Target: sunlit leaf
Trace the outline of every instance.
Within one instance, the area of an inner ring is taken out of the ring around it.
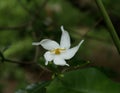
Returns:
[[[19,41],[16,43],[15,43],[8,48],[4,53],[5,56],[8,57],[13,55],[17,55],[15,54],[20,55],[22,52],[22,55],[24,50],[24,52],[30,50],[32,47],[32,40],[30,38],[26,38],[26,39]]]

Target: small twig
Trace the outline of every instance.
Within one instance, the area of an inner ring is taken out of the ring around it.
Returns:
[[[38,63],[32,62],[23,62],[14,60],[8,59],[6,59],[5,57],[4,62],[14,63],[19,64],[36,64]]]
[[[86,63],[76,66],[69,68],[64,69],[62,72],[62,73],[65,72],[73,70],[76,70],[81,68],[88,67],[90,66],[90,62],[88,60]]]
[[[18,61],[10,59],[4,57],[3,53],[0,51],[0,55],[1,59],[0,61],[2,62],[6,62],[18,64],[27,65],[32,65],[33,64],[38,66],[46,71],[52,72],[50,70],[41,65],[36,62],[28,62]]]
[[[0,51],[1,62],[6,62],[19,64],[37,64],[34,62],[26,62],[18,61],[10,59],[4,57],[3,53]]]
[[[34,60],[32,61],[36,62],[39,57],[40,51],[39,46],[34,47],[36,48],[35,51]],[[37,31],[36,29],[36,31],[32,33],[34,40],[37,41],[38,40]],[[40,36],[40,35],[39,34],[39,36]]]

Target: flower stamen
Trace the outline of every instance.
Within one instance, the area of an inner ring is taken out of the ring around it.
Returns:
[[[59,55],[61,53],[60,49],[56,49],[55,52],[56,55]]]
[[[65,48],[59,48],[49,51],[57,55],[62,54],[60,53],[65,51]]]

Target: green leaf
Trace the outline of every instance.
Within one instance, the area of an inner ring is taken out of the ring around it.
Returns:
[[[46,81],[44,82],[36,83],[29,85],[24,89],[23,90],[21,89],[16,92],[17,93],[46,93],[46,87],[50,82],[51,81]]]
[[[88,68],[86,69],[85,69],[74,71],[69,72],[65,73],[64,78],[59,79],[55,79],[47,88],[47,93],[120,93],[120,84],[119,84],[115,82],[114,82],[107,77],[101,72],[98,70],[94,68]]]
[[[29,51],[32,47],[32,42],[31,38],[25,38],[25,39],[18,42],[14,44],[4,52],[4,56],[7,57],[15,56],[16,55],[21,55],[19,54],[23,55],[23,51],[25,54],[25,51]]]

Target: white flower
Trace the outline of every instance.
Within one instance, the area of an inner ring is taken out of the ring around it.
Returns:
[[[70,41],[70,37],[68,32],[64,30],[63,26],[61,26],[62,33],[60,43],[60,45],[55,41],[48,39],[44,39],[39,42],[32,43],[32,45],[41,45],[44,49],[48,50],[44,55],[45,61],[46,59],[45,65],[47,65],[49,61],[53,61],[54,64],[63,66],[65,65],[69,66],[69,64],[67,64],[65,60],[71,59],[76,53],[78,50],[80,46],[83,42],[85,40],[80,41],[80,43],[76,46],[72,48],[70,48],[71,44]]]

